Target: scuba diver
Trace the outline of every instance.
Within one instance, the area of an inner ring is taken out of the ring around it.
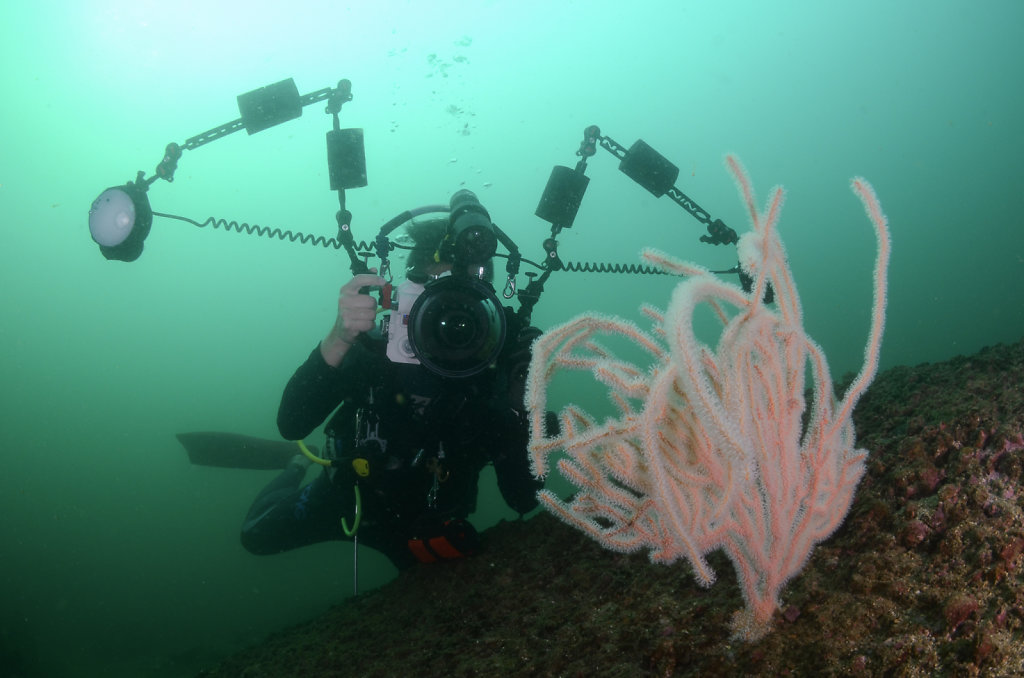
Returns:
[[[527,456],[528,426],[523,400],[531,343],[541,333],[497,301],[492,288],[494,246],[488,247],[489,217],[471,192],[462,190],[453,197],[450,217],[413,222],[406,230],[414,243],[406,263],[407,281],[398,287],[398,306],[383,337],[377,331],[378,300],[366,291],[379,288],[390,294],[388,280],[374,272],[357,274],[340,289],[336,322],[287,383],[279,406],[278,427],[285,440],[301,440],[326,421],[324,459],[298,454],[257,497],[243,523],[240,541],[253,554],[273,554],[320,541],[354,539],[386,555],[397,568],[470,555],[479,549],[478,535],[466,518],[475,510],[480,470],[489,463],[494,465],[500,492],[507,504],[521,515],[537,507],[536,494],[542,483],[532,477]],[[301,487],[311,460],[327,464],[317,478]]]
[[[711,245],[736,244],[739,236],[675,186],[680,169],[640,139],[627,149],[592,125],[585,127],[574,167],[555,165],[534,214],[551,225],[542,265],[523,259],[516,244],[492,222],[472,191],[457,191],[449,206],[429,206],[402,213],[382,226],[373,245],[381,262],[378,276],[360,259],[371,246],[354,240],[345,191],[368,185],[362,128],[341,128],[339,117],[343,105],[353,99],[350,80],[300,96],[291,78],[237,96],[240,118],[167,146],[154,174],[103,190],[89,209],[89,231],[105,259],[128,262],[139,259],[155,216],[250,235],[347,250],[353,278],[341,288],[336,323],[286,384],[277,423],[284,438],[299,441],[300,456],[294,443],[213,431],[177,433],[193,464],[231,468],[284,470],[257,496],[242,526],[242,542],[251,553],[270,554],[326,540],[357,539],[387,555],[396,566],[468,555],[478,548],[477,535],[466,519],[475,508],[479,472],[488,462],[495,466],[499,488],[507,504],[522,515],[536,507],[541,482],[532,478],[527,456],[528,426],[523,399],[531,345],[540,333],[530,322],[531,312],[553,271],[659,275],[667,272],[647,265],[562,262],[557,251],[559,232],[572,227],[589,182],[587,162],[600,146],[620,160],[619,169],[657,198],[667,196],[708,229],[699,239]],[[148,189],[157,180],[172,182],[182,154],[244,129],[251,135],[300,117],[305,106],[324,101],[333,126],[326,136],[329,186],[338,193],[337,238],[212,218],[202,222],[152,210]],[[419,216],[447,211],[448,217],[413,223],[407,281],[398,287],[397,309],[393,311],[387,233]],[[504,299],[519,298],[517,312],[499,302],[490,283],[498,241],[508,250]],[[327,445],[320,458],[301,440],[326,421]],[[515,276],[522,261],[542,271],[517,291]],[[366,291],[380,287],[381,307],[392,311],[376,332],[377,301]],[[324,466],[322,475],[303,487],[309,464]],[[736,273],[748,293],[753,280],[738,267],[718,273]],[[553,432],[558,418],[546,411],[544,425]],[[765,303],[771,303],[771,287],[765,290]]]

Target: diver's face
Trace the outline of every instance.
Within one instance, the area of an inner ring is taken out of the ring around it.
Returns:
[[[435,262],[430,264],[425,268],[425,272],[430,279],[435,279],[451,271],[452,268],[452,264],[447,262]]]
[[[423,267],[416,267],[416,269],[411,269],[407,275],[408,279],[415,279],[417,282],[436,279],[451,272],[453,267],[452,263],[448,262],[433,262]],[[491,282],[492,277],[491,271],[483,269],[478,266],[467,266],[465,272],[469,277],[478,278]]]

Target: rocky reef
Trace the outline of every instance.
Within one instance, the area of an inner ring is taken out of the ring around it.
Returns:
[[[786,587],[770,633],[756,644],[729,638],[729,615],[743,604],[731,567],[719,552],[709,560],[720,578],[710,590],[697,586],[684,563],[669,567],[651,564],[644,555],[611,553],[545,513],[523,522],[501,523],[485,533],[482,554],[460,562],[411,569],[387,585],[332,608],[320,618],[279,633],[199,674],[204,678],[253,678],[371,676],[850,676],[1009,676],[1024,673],[1024,341],[941,363],[889,369],[878,376],[854,413],[859,446],[869,450],[868,470],[846,522],[833,537],[816,548],[805,570]]]

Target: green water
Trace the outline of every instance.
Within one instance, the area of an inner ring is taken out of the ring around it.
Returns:
[[[351,546],[329,543],[274,557],[252,557],[238,545],[237,530],[250,501],[273,474],[190,467],[172,435],[183,430],[224,430],[270,437],[283,383],[329,327],[346,266],[339,252],[212,231],[158,218],[138,262],[105,262],[88,236],[87,210],[101,190],[153,171],[166,146],[238,117],[234,96],[292,76],[303,94],[351,79],[355,99],[343,108],[342,125],[365,128],[369,186],[348,193],[360,239],[403,209],[445,202],[457,188],[470,188],[529,258],[540,259],[548,226],[532,215],[552,164],[573,165],[584,126],[594,124],[625,147],[642,138],[680,167],[678,187],[742,233],[748,222],[721,159],[729,150],[742,157],[763,199],[777,182],[789,190],[780,228],[803,299],[806,327],[825,349],[835,375],[859,368],[869,317],[874,235],[847,183],[856,174],[871,180],[891,221],[893,253],[883,367],[943,359],[1024,334],[1024,231],[1021,227],[1024,100],[1019,36],[1024,10],[1020,1],[716,2],[378,2],[374,3],[58,2],[6,2],[0,12],[4,102],[0,109],[0,218],[7,240],[0,252],[0,381],[3,385],[0,491],[0,675],[93,676],[187,676],[218,657],[341,601],[351,593]],[[327,186],[324,139],[331,120],[317,103],[297,119],[249,138],[244,131],[183,155],[174,183],[158,182],[149,192],[154,209],[203,220],[209,215],[332,236],[337,199]],[[589,165],[590,187],[574,228],[559,239],[564,259],[629,262],[648,244],[715,269],[733,265],[734,250],[698,243],[702,228],[667,198],[655,199],[619,172],[614,157],[601,150]],[[641,300],[664,306],[674,282],[667,278],[566,275],[553,277],[533,319],[544,328],[586,309],[635,318]],[[362,552],[361,585],[376,586],[394,576],[386,561]],[[509,513],[488,489],[476,523],[482,528]]]

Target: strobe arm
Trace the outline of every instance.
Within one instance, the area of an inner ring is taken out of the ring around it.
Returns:
[[[155,174],[145,182],[150,184],[157,179],[173,180],[178,160],[184,150],[192,150],[244,129],[251,135],[290,120],[300,117],[305,106],[334,97],[343,99],[346,95],[350,99],[350,85],[347,80],[342,80],[337,88],[326,88],[301,96],[293,79],[290,78],[237,96],[240,117],[189,138],[183,144],[171,143],[166,146],[164,157],[158,165]],[[348,91],[343,91],[347,83]]]
[[[700,241],[714,245],[735,243],[739,240],[736,232],[719,219],[712,219],[710,214],[674,185],[680,169],[642,140],[637,140],[628,150],[608,136],[603,136],[597,131],[596,137],[600,145],[620,160],[619,169],[656,197],[666,195],[707,228],[708,234],[700,237]],[[598,130],[597,126],[590,126],[588,130]]]
[[[361,129],[339,130],[338,113],[343,104],[352,99],[351,84],[348,80],[339,81],[337,88],[325,88],[300,97],[293,79],[287,79],[236,97],[241,117],[188,139],[182,144],[172,142],[165,147],[165,151],[152,176],[147,179],[143,171],[139,171],[134,182],[108,188],[94,200],[89,213],[90,233],[105,257],[112,260],[133,261],[140,256],[154,216],[147,194],[149,187],[160,178],[172,183],[182,151],[194,149],[245,128],[250,135],[300,116],[304,106],[328,99],[327,113],[334,114],[334,128],[328,135],[328,157],[332,190],[338,190],[341,209],[338,216],[339,226],[344,226],[338,238],[349,253],[354,267],[365,263],[358,260],[353,239],[348,229],[351,223],[351,214],[345,209],[344,189],[366,186],[365,165]]]

